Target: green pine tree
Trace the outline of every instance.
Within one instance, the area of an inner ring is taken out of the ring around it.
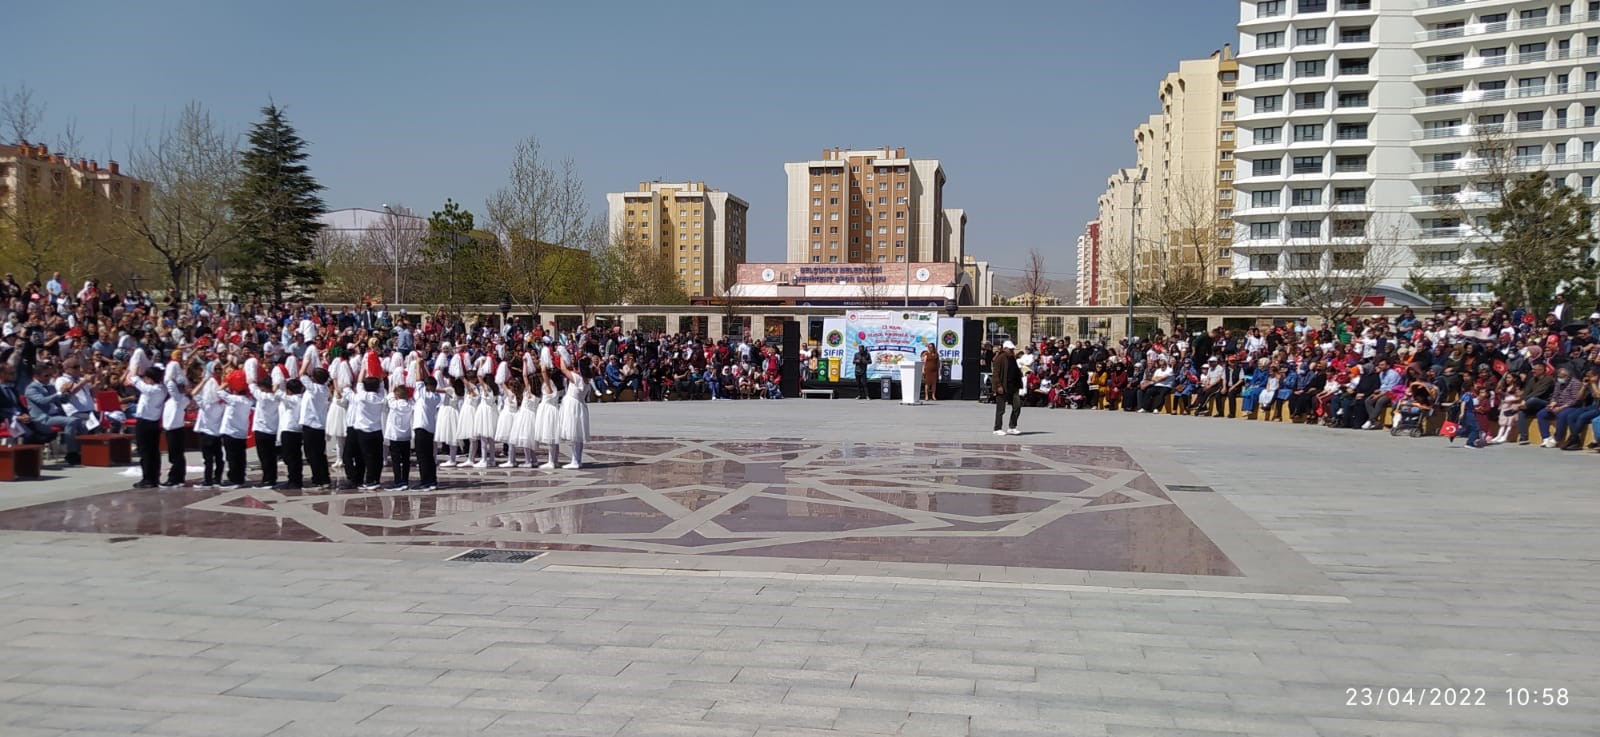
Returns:
[[[235,255],[232,285],[236,292],[282,300],[309,296],[323,280],[313,260],[314,241],[323,226],[316,218],[324,212],[324,204],[318,193],[323,189],[308,172],[306,143],[286,120],[283,109],[274,103],[261,108],[264,119],[253,125],[249,137],[250,147],[242,156],[243,177],[232,203],[242,222],[242,237]]]

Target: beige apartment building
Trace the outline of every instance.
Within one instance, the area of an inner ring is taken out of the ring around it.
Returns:
[[[939,262],[962,263],[966,217],[964,210],[944,208],[942,191],[946,178],[938,160],[909,158],[904,148],[850,150],[825,149],[820,160],[785,164],[788,181],[787,220],[787,261],[793,263],[920,263]]]
[[[117,162],[109,162],[104,168],[96,161],[72,158],[59,152],[51,153],[47,145],[24,142],[14,145],[0,145],[0,207],[16,210],[24,205],[23,198],[35,196],[61,197],[67,184],[90,188],[108,202],[120,208],[142,210],[147,206],[149,187],[147,182],[122,173]]]
[[[1157,86],[1161,110],[1134,128],[1135,166],[1109,177],[1106,191],[1098,198],[1099,264],[1090,269],[1099,278],[1097,303],[1111,305],[1127,303],[1131,247],[1134,291],[1146,291],[1183,279],[1202,278],[1218,284],[1230,281],[1232,231],[1235,128],[1234,90],[1238,77],[1238,64],[1229,45],[1205,59],[1184,61]]]
[[[712,297],[724,295],[735,281],[737,266],[746,262],[748,202],[729,193],[707,187],[703,182],[667,183],[652,181],[641,182],[637,191],[607,194],[610,236],[615,241],[620,240],[631,247],[652,249],[668,258],[677,270],[679,286],[691,297]]]

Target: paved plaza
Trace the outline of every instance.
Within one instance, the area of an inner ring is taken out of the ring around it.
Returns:
[[[880,402],[797,401],[595,405],[596,442],[585,470],[447,469],[438,493],[133,490],[118,470],[78,469],[0,490],[0,735],[647,735],[797,737],[868,735],[1593,735],[1600,720],[1600,489],[1594,456],[1517,447],[1467,451],[1441,441],[1278,424],[1099,412],[1024,410],[1022,436],[990,436],[991,407],[956,401],[912,408]],[[460,554],[528,558],[523,562],[467,562]]]

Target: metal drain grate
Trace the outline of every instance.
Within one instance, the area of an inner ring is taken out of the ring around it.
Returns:
[[[447,561],[464,562],[513,563],[520,564],[543,555],[543,551],[515,551],[491,549],[472,549],[450,557]]]
[[[1169,484],[1165,487],[1170,491],[1191,492],[1214,492],[1213,488],[1209,486],[1195,485],[1187,485]]]

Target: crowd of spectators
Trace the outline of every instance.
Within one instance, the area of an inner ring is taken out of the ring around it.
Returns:
[[[1447,309],[1425,318],[1406,307],[1397,317],[1350,318],[1342,323],[1313,326],[1305,319],[1269,327],[1189,333],[1183,330],[1115,343],[1050,338],[1022,348],[1017,360],[1026,380],[1025,403],[1038,406],[1273,419],[1355,430],[1375,430],[1412,420],[1431,428],[1448,427],[1470,447],[1531,441],[1530,426],[1536,424],[1544,447],[1582,451],[1586,429],[1600,440],[1600,308],[1577,316],[1561,296],[1554,310],[1542,317],[1498,303],[1489,308]]]

